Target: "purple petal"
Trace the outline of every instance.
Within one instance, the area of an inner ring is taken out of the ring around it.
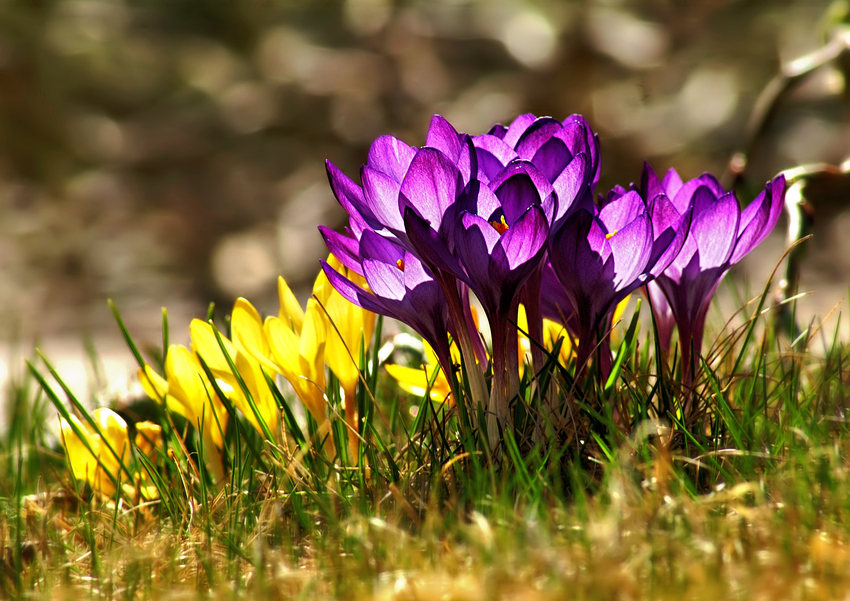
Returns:
[[[637,287],[643,281],[638,281],[640,275],[644,273],[652,245],[652,228],[649,217],[645,213],[640,215],[620,229],[608,240],[614,260],[615,274],[615,285],[618,290]]]
[[[457,277],[463,277],[464,272],[457,259],[451,252],[447,240],[432,228],[430,224],[408,206],[405,210],[405,228],[410,245],[417,255],[433,270],[442,270],[453,274]]]
[[[494,190],[498,190],[503,183],[509,179],[521,175],[527,178],[534,186],[537,192],[536,196],[537,200],[533,201],[533,204],[539,204],[540,201],[550,195],[554,190],[553,186],[543,173],[534,164],[527,160],[515,159],[506,165],[504,169],[489,182],[489,186]],[[523,213],[526,207],[531,205],[527,205],[522,208]]]
[[[393,300],[399,300],[405,297],[404,274],[401,268],[395,264],[391,265],[380,260],[372,259],[363,259],[363,274],[369,285],[370,290],[378,297]]]
[[[362,260],[378,260],[394,266],[398,261],[404,257],[404,250],[399,244],[372,231],[366,230],[361,237],[358,248],[358,253]]]
[[[645,199],[650,199],[662,194],[669,195],[672,199],[676,192],[669,190],[662,184],[652,166],[648,162],[644,162],[639,188]],[[679,185],[676,189],[681,186],[681,180],[679,180]],[[674,174],[676,173],[671,169]]]
[[[599,255],[591,248],[588,238],[593,222],[593,216],[584,209],[576,211],[567,218],[562,226],[550,241],[550,249],[549,254],[552,267],[565,287],[569,288],[568,282],[574,282],[577,278],[583,277],[582,270],[593,262],[593,257],[599,260]],[[595,274],[585,274],[589,277],[595,277]],[[603,232],[601,232],[603,242],[605,237]]]
[[[672,167],[666,172],[661,184],[662,187],[670,199],[674,199],[683,184],[683,181],[677,171]]]
[[[470,235],[479,237],[485,242],[487,254],[491,253],[493,249],[500,239],[501,235],[491,223],[481,216],[470,213],[463,213],[461,216],[462,235],[466,237]],[[462,242],[458,244],[458,248],[462,248],[463,244]]]
[[[660,194],[650,201],[650,213],[653,229],[654,238],[652,251],[648,263],[652,277],[656,277],[672,263],[680,253],[689,233],[692,213],[692,208],[685,214],[680,214],[666,195]]]
[[[476,150],[479,172],[479,177],[485,181],[489,181],[495,177],[511,161],[517,157],[516,152],[500,138],[490,135],[481,135],[473,138],[472,140]]]
[[[469,213],[464,213],[461,218],[460,226],[456,232],[457,239],[455,243],[459,257],[468,275],[468,283],[478,295],[482,295],[482,290],[491,285],[489,269],[492,251],[500,239],[500,233],[486,220],[476,215]]]
[[[462,185],[458,169],[447,157],[437,150],[429,148],[422,148],[417,152],[401,185],[402,202],[411,206],[424,218],[429,221],[434,229],[438,229],[446,209],[455,202]]]
[[[704,173],[697,178],[696,178],[701,184],[709,188],[716,197],[720,197],[726,193],[723,187],[714,175],[708,173]]]
[[[464,189],[459,197],[457,205],[459,213],[465,211],[489,218],[499,212],[502,207],[502,203],[490,187],[477,180],[472,180]]]
[[[508,269],[513,270],[539,256],[547,240],[549,231],[549,225],[543,210],[537,206],[531,206],[501,237],[499,243],[508,261]]]
[[[385,135],[378,138],[372,143],[368,155],[367,165],[372,169],[385,174],[397,182],[401,182],[411,163],[416,153],[416,149],[408,145],[394,136]]]
[[[515,146],[517,154],[520,158],[530,160],[544,144],[562,129],[561,123],[550,117],[539,117],[523,132]]]
[[[565,168],[573,159],[573,154],[564,141],[556,137],[552,137],[544,143],[530,159],[541,171],[549,181],[555,181]]]
[[[523,134],[534,122],[537,118],[532,114],[525,114],[517,116],[508,127],[503,139],[510,147],[515,148],[520,138]]]
[[[593,131],[586,119],[582,115],[574,114],[563,121],[563,129],[555,136],[565,142],[573,155],[583,152],[587,156],[588,162],[588,175],[590,183],[595,186],[599,179],[600,172],[599,147],[598,137]]]
[[[405,266],[404,271],[404,282],[406,289],[413,290],[421,285],[430,283],[436,285],[432,274],[427,269],[423,263],[413,253],[405,252],[402,260]]]
[[[605,226],[608,233],[616,232],[635,220],[640,215],[646,213],[646,205],[643,199],[637,191],[632,190],[630,191],[619,191],[609,198],[605,205],[600,208],[599,215],[599,219]]]
[[[330,252],[346,267],[362,276],[362,268],[360,263],[359,244],[358,240],[351,236],[344,235],[324,226],[319,226],[319,230]],[[367,229],[365,233],[370,232]]]
[[[461,150],[461,137],[455,129],[446,119],[439,115],[433,115],[426,137],[426,142],[425,146],[434,148],[440,151],[453,161],[457,161]]]
[[[333,193],[343,208],[349,215],[354,225],[363,226],[370,220],[374,223],[375,219],[367,205],[364,195],[363,189],[341,171],[331,161],[326,161],[326,170],[329,182]]]
[[[765,188],[753,202],[742,212],[737,241],[730,263],[734,264],[739,261],[762,241],[774,229],[782,210],[786,188],[785,179],[782,175],[766,184]]]
[[[579,153],[573,157],[569,164],[565,167],[557,178],[553,183],[553,187],[558,197],[558,207],[555,219],[558,220],[562,219],[574,204],[577,198],[579,198],[588,184],[587,178],[588,158],[584,153]]]
[[[740,215],[740,211],[737,200],[730,192],[715,201],[710,210],[704,210],[698,214],[695,209],[690,232],[698,248],[699,258],[699,266],[702,270],[723,265],[727,262],[734,248]],[[695,208],[713,195],[706,187],[700,187],[695,195],[694,202]]]
[[[529,207],[539,205],[541,200],[537,187],[527,172],[523,170],[515,173],[502,181],[495,192],[500,202],[507,225],[512,226],[522,216],[526,213]]]
[[[397,232],[403,230],[403,223],[401,214],[399,210],[399,200],[400,184],[390,176],[368,166],[363,166],[361,173],[366,202],[369,210],[378,224]]]
[[[386,314],[386,307],[382,301],[359,286],[356,285],[339,273],[324,260],[321,260],[322,268],[327,276],[330,283],[340,294],[350,302],[367,310],[378,313]]]

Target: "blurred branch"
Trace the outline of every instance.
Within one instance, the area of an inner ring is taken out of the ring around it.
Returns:
[[[735,151],[729,161],[723,177],[724,188],[736,188],[743,182],[749,162],[757,151],[765,133],[775,118],[784,99],[809,76],[824,66],[850,53],[850,27],[837,27],[826,44],[817,50],[791,61],[781,68],[780,72],[767,84],[756,101],[745,131],[742,147]]]

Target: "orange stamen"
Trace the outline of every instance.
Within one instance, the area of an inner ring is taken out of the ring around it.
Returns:
[[[397,268],[403,272],[404,272],[405,268],[405,264],[403,259],[398,259],[396,262]]]
[[[504,234],[509,228],[508,224],[506,222],[504,215],[502,215],[500,221],[491,221],[490,223],[492,227],[498,231],[500,235]]]

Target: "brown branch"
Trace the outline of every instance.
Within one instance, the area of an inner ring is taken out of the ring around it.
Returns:
[[[840,27],[833,34],[827,43],[819,49],[791,61],[782,67],[779,73],[772,78],[761,92],[754,106],[744,133],[744,144],[732,154],[723,177],[724,188],[736,188],[742,183],[749,163],[755,154],[764,135],[776,116],[783,100],[811,74],[850,51],[850,30]]]

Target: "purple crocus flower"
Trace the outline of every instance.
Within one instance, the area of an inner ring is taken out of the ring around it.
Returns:
[[[469,180],[452,206],[446,209],[441,217],[424,215],[411,204],[405,208],[404,221],[409,242],[442,283],[448,298],[452,320],[458,324],[459,303],[452,299],[459,280],[468,286],[482,303],[492,335],[493,382],[490,393],[490,435],[496,436],[498,422],[505,423],[508,402],[518,391],[518,363],[515,324],[521,291],[527,280],[536,272],[544,257],[549,231],[558,205],[553,187],[532,163],[518,159],[511,161],[487,182],[476,179],[477,172],[473,163]],[[471,147],[468,136],[463,141]],[[461,349],[466,344],[461,337]]]
[[[653,197],[648,204],[637,191],[617,187],[610,192],[601,208],[579,209],[569,216],[550,242],[550,260],[552,269],[575,313],[579,343],[577,351],[577,372],[582,369],[597,345],[607,353],[607,333],[602,330],[617,304],[633,291],[652,279],[671,263],[684,244],[690,210],[680,211],[662,194]],[[603,352],[600,356],[603,373],[609,359]],[[549,291],[554,287],[551,281],[546,284]]]
[[[394,318],[408,325],[420,334],[433,348],[446,374],[451,370],[448,335],[449,328],[448,305],[441,289],[429,271],[418,258],[395,242],[368,230],[363,231],[359,241],[336,233],[326,228],[321,228],[322,234],[330,251],[347,267],[365,278],[369,286],[367,290],[349,280],[323,261],[322,266],[332,285],[349,301],[368,310]]]
[[[663,291],[663,296],[653,293],[651,299],[657,322],[662,324],[662,345],[666,336],[669,345],[670,315],[675,322],[679,333],[682,365],[682,382],[685,387],[692,386],[697,357],[700,355],[707,309],[719,283],[728,270],[761,242],[775,226],[782,209],[786,185],[784,176],[780,176],[767,183],[757,198],[742,211],[734,192],[726,192],[715,178],[709,174],[684,182],[673,168],[660,181],[651,166],[645,165],[640,189],[646,194],[665,193],[678,210],[690,205],[693,212],[690,230],[681,250],[673,261],[656,279],[657,290]]]
[[[598,138],[582,115],[571,115],[561,122],[551,117],[537,117],[531,114],[523,114],[514,119],[509,125],[495,125],[487,134],[472,137],[479,168],[479,180],[489,181],[511,162],[524,161],[531,162],[544,179],[550,182],[557,199],[556,212],[550,221],[550,232],[557,231],[570,212],[580,207],[591,209],[594,190],[599,178],[600,167]],[[537,340],[543,339],[543,326],[537,300],[541,297],[541,269],[532,272],[522,290],[522,298],[527,314],[530,338]],[[543,353],[539,345],[532,345],[532,359],[535,366],[543,365]]]
[[[587,207],[592,201],[594,189],[599,179],[600,167],[598,138],[582,115],[571,115],[561,122],[551,117],[536,117],[530,113],[518,116],[509,126],[496,125],[486,134],[473,137],[479,168],[479,178],[484,180],[495,175],[511,161],[517,159],[530,161],[552,185],[559,199],[558,211],[555,217],[556,222],[562,221],[572,207],[581,205]]]

